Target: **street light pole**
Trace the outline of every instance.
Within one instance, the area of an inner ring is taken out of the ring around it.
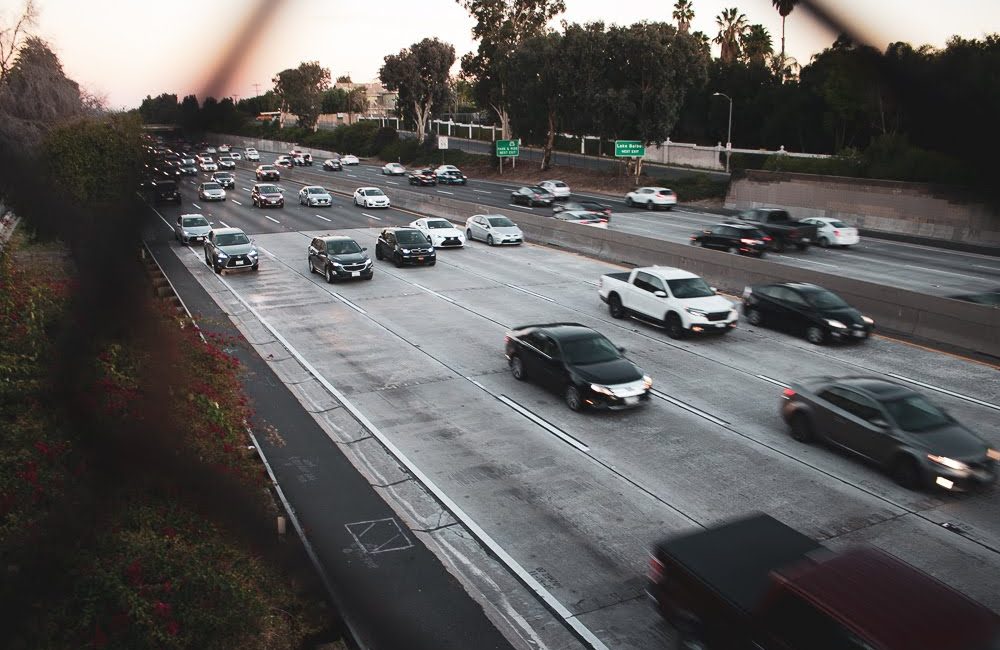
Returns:
[[[724,97],[729,101],[729,114],[727,134],[727,141],[726,172],[729,173],[730,168],[731,140],[732,114],[733,99],[724,93],[716,92],[712,95]]]

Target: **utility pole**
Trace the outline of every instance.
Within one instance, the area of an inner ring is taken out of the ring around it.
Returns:
[[[252,84],[255,90],[255,96],[260,96],[259,87],[260,89],[261,84],[259,83],[255,83],[253,84]]]

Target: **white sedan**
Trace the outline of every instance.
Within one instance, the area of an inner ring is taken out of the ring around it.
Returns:
[[[199,198],[204,201],[226,201],[226,193],[221,184],[217,182],[206,182],[199,185],[198,192]]]
[[[353,196],[355,206],[370,208],[390,208],[390,199],[383,193],[381,189],[373,187],[363,187],[357,189]]]
[[[649,210],[656,209],[661,209],[670,210],[677,204],[677,197],[675,192],[671,189],[660,187],[642,187],[626,194],[625,198],[625,202],[629,207],[638,206],[643,207]]]
[[[299,192],[299,200],[300,204],[310,206],[324,206],[328,207],[332,205],[332,198],[325,188],[318,186],[305,186]]]
[[[213,172],[218,171],[219,167],[210,157],[207,157],[205,161],[200,164],[200,169],[205,172]]]
[[[246,148],[245,153],[246,159],[249,161],[259,161],[260,157],[258,151],[254,148]]]
[[[209,154],[213,154],[217,153],[216,148],[210,146],[206,148],[206,152]]]
[[[558,180],[546,180],[537,184],[551,193],[557,200],[562,199],[568,199],[571,193],[570,188],[564,181]]]
[[[849,226],[845,223],[834,218],[820,217],[802,219],[803,223],[817,225],[817,243],[824,248],[831,246],[847,247],[858,244],[860,240],[857,228]]]
[[[218,152],[221,153],[226,153],[230,152],[230,146],[226,144],[222,144],[218,146]]]
[[[427,236],[431,244],[436,247],[463,247],[465,242],[465,237],[462,231],[449,221],[441,218],[421,218],[410,223],[409,226],[417,229]]]
[[[230,155],[233,160],[242,160],[242,154],[236,151],[232,151],[231,150]]]
[[[404,175],[406,172],[406,168],[399,163],[388,163],[382,167],[382,171],[383,175]]]
[[[360,162],[358,157],[354,155],[349,154],[343,156],[340,158],[342,165],[359,165]]]

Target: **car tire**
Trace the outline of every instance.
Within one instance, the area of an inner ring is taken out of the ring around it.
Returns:
[[[908,456],[901,456],[892,464],[891,474],[894,481],[901,486],[907,489],[914,490],[918,489],[921,485],[920,470],[915,460]]]
[[[316,272],[312,263],[311,259],[307,259],[307,263],[310,275]]]
[[[814,438],[814,428],[809,416],[804,413],[798,412],[792,415],[789,422],[790,433],[792,438],[797,441],[803,443],[810,443]]]
[[[331,285],[334,281],[335,276],[333,272],[331,267],[328,266],[326,269],[325,276],[326,282]]]
[[[397,254],[393,254],[393,262],[397,268],[401,268],[403,265],[403,261],[401,255]]]
[[[812,325],[806,329],[806,337],[809,342],[815,345],[821,345],[825,343],[826,339],[826,334],[824,330],[818,326]]]
[[[466,232],[466,240],[469,241],[473,241],[473,238],[471,229],[467,229]]]
[[[369,281],[373,279],[374,273],[370,273],[366,276],[364,276],[364,279]]]
[[[665,319],[665,325],[668,336],[673,339],[682,339],[686,333],[680,318],[676,313],[670,312]]]
[[[259,271],[259,262],[252,266],[252,271],[255,272]]]
[[[609,298],[608,302],[609,308],[609,312],[612,318],[619,319],[623,318],[626,315],[620,298],[617,294],[612,294]]]
[[[819,245],[823,248],[828,248],[830,247],[830,243],[829,239],[825,237],[821,237],[818,241]]]
[[[564,399],[567,405],[572,411],[579,412],[583,407],[582,400],[578,389],[573,385],[571,384],[566,387],[564,394]]]
[[[488,235],[487,240],[487,244],[490,246],[494,246],[495,244],[494,240],[492,236],[493,235]]]
[[[626,196],[625,201],[626,206],[630,207],[634,207],[634,203],[631,197],[627,197]]]
[[[667,211],[672,211],[674,206],[672,205],[667,205],[663,208]]]
[[[519,381],[524,381],[528,378],[523,363],[518,354],[515,354],[510,357],[509,366],[514,378]]]
[[[763,323],[763,315],[759,310],[754,308],[750,308],[745,311],[745,315],[748,322],[752,325],[757,326],[761,326]]]
[[[652,200],[648,200],[645,204],[645,209],[648,210],[652,210],[654,206]]]
[[[375,251],[375,256],[377,260],[383,260],[383,254],[381,249],[382,248],[377,245],[376,244]]]
[[[739,252],[739,248],[734,246],[730,246],[726,249],[728,253],[733,254],[738,254]]]

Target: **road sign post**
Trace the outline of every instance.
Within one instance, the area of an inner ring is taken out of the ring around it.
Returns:
[[[495,143],[496,154],[500,162],[500,172],[502,175],[502,164],[503,158],[508,157],[514,159],[519,156],[519,140],[497,140]]]
[[[619,140],[615,140],[615,156],[621,158],[629,158],[638,159],[640,162],[636,167],[637,183],[639,173],[641,166],[641,160],[645,154],[645,146],[641,141]]]

